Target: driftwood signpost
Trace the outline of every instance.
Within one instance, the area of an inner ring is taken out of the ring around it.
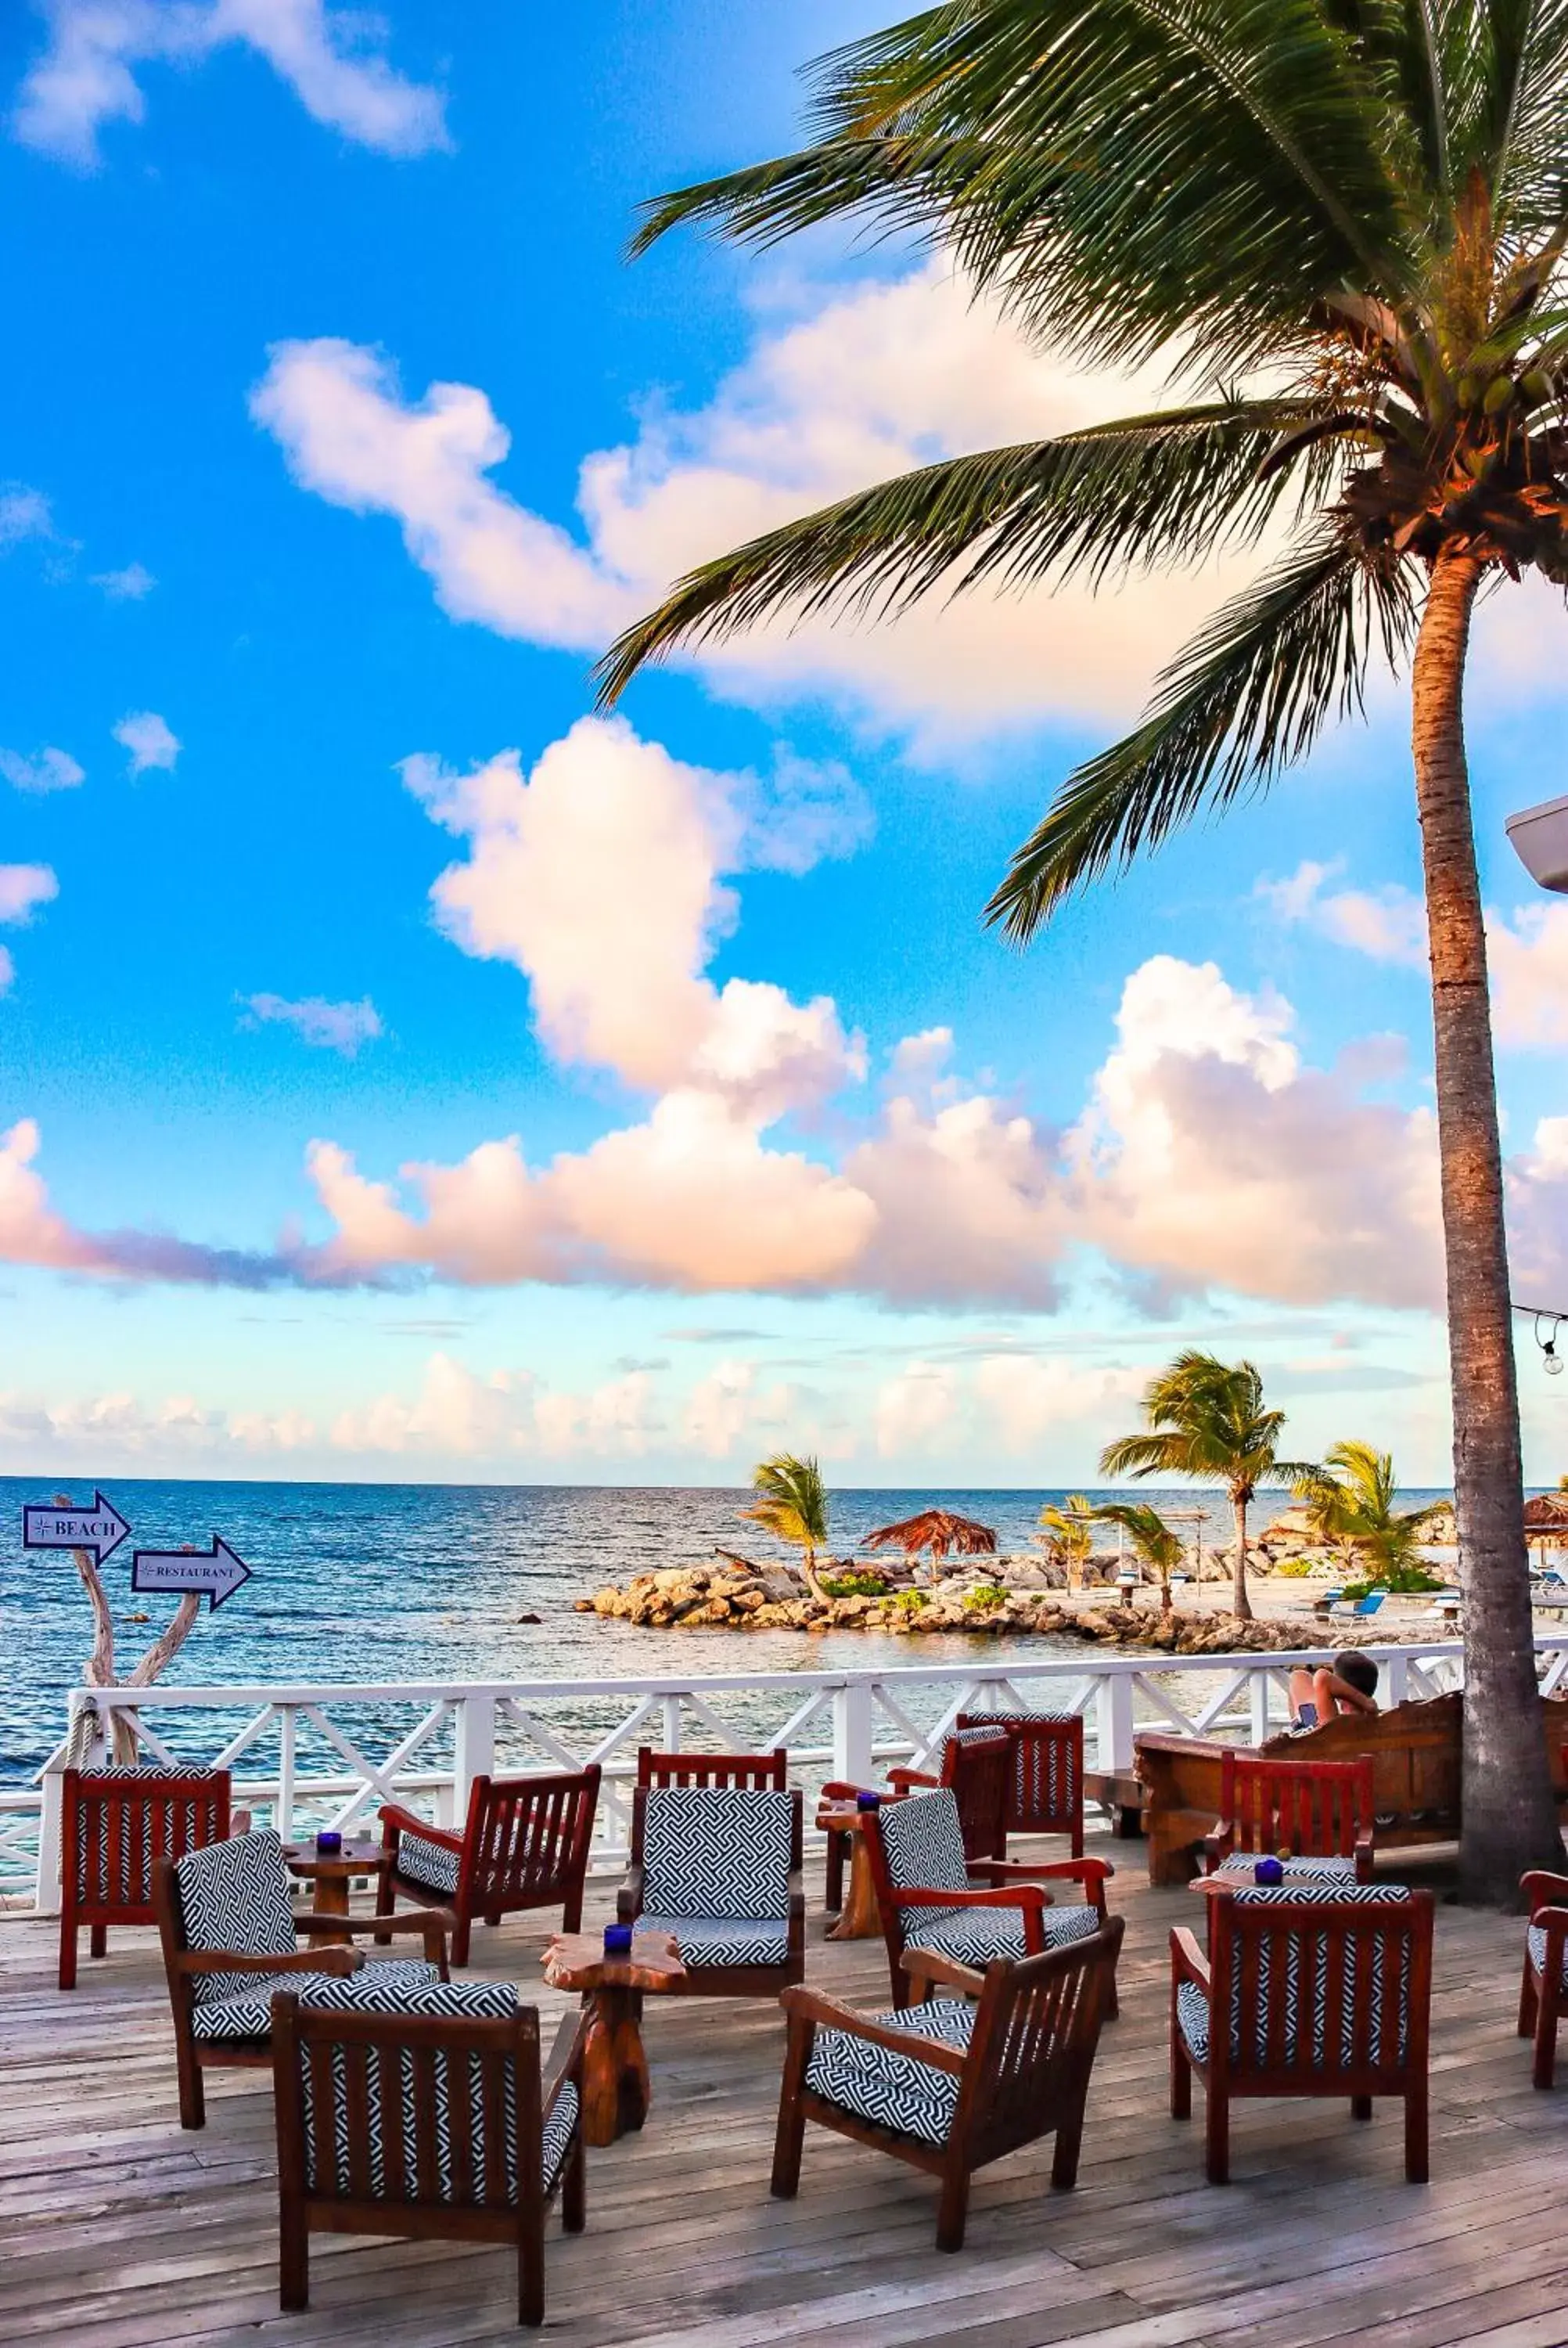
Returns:
[[[179,1593],[173,1617],[123,1680],[117,1675],[114,1617],[99,1568],[130,1534],[130,1528],[114,1506],[97,1491],[92,1509],[77,1506],[67,1494],[56,1493],[52,1504],[26,1506],[22,1518],[26,1549],[69,1549],[94,1618],[94,1645],[82,1671],[86,1684],[97,1687],[144,1687],[154,1684],[179,1651],[195,1624],[204,1595],[213,1611],[251,1577],[250,1568],[214,1533],[210,1550],[137,1550],[132,1554],[132,1591]],[[113,1759],[128,1764],[136,1759],[136,1737],[130,1727],[118,1719],[113,1723]],[[80,1765],[92,1732],[92,1715],[81,1713],[73,1725],[69,1762]]]

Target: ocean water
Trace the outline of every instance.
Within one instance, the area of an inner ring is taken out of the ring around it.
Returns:
[[[130,1595],[132,1548],[170,1549],[220,1534],[252,1570],[252,1579],[214,1614],[204,1611],[166,1680],[186,1684],[570,1678],[804,1671],[968,1660],[996,1643],[961,1635],[910,1641],[874,1634],[652,1631],[573,1612],[574,1600],[641,1570],[710,1560],[720,1545],[760,1560],[784,1552],[740,1516],[750,1496],[743,1489],[290,1484],[113,1480],[103,1488],[133,1529],[103,1570],[117,1623],[118,1676],[123,1678],[172,1611],[173,1600]],[[67,1687],[79,1683],[92,1635],[88,1610],[69,1553],[23,1550],[22,1506],[53,1499],[55,1478],[0,1479],[0,1782],[25,1781],[61,1735]],[[833,1496],[833,1550],[845,1557],[870,1529],[938,1504],[994,1527],[1003,1551],[1026,1551],[1040,1507],[1061,1491],[852,1490]],[[1149,1490],[1154,1504],[1206,1509],[1205,1538],[1224,1541],[1229,1521],[1222,1496]],[[1255,1514],[1260,1526],[1272,1511],[1270,1494]],[[77,1504],[91,1504],[91,1488],[76,1487]]]

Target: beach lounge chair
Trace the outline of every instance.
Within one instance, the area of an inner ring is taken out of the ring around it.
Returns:
[[[1210,1892],[1210,1956],[1205,1959],[1189,1928],[1173,1930],[1170,2025],[1171,2112],[1177,2120],[1190,2117],[1193,2075],[1202,2080],[1207,2095],[1206,2174],[1213,2184],[1229,2181],[1229,2106],[1235,2097],[1348,2097],[1356,2119],[1370,2119],[1374,2096],[1399,2096],[1405,2106],[1405,2170],[1409,2182],[1425,2182],[1428,2175],[1428,2060],[1433,1910],[1431,1893],[1401,1888],[1319,1883]]]
[[[673,1936],[687,1973],[670,1986],[676,1994],[772,1996],[804,1976],[804,1902],[801,1881],[803,1820],[801,1791],[725,1787],[638,1787],[634,1790],[630,1869],[617,1898],[619,1921]]]
[[[108,1765],[91,1770],[66,1769],[61,1783],[62,1853],[58,1987],[67,1992],[76,1986],[79,1931],[87,1927],[92,1958],[105,1956],[109,1925],[151,1925],[157,1922],[151,1897],[155,1862],[228,1840],[231,1830],[231,1776],[227,1771]]]
[[[1568,2007],[1568,1876],[1539,1870],[1526,1873],[1521,1883],[1529,1911],[1518,2019],[1518,2035],[1534,2037],[1532,2085],[1540,2090],[1553,2086],[1558,2021]]]
[[[993,1958],[1019,1959],[1087,1938],[1107,1921],[1103,1885],[1115,1870],[1094,1857],[1031,1863],[968,1859],[955,1792],[946,1787],[888,1805],[866,1818],[865,1837],[888,1955],[892,2003],[901,2011],[910,1994],[906,1953],[917,1950],[940,1957],[952,1970],[948,1978],[979,1972]],[[1083,1888],[1084,1903],[1054,1909],[1045,1883],[1054,1880],[1076,1882]]]
[[[271,2020],[280,2188],[280,2304],[288,2312],[308,2305],[310,2235],[323,2231],[514,2245],[518,2261],[518,2322],[536,2326],[544,2321],[544,2219],[549,2200],[559,2191],[564,2230],[579,2232],[585,2221],[585,2168],[580,2125],[583,2016],[565,2018],[542,2077],[538,2013],[518,2005],[509,1983],[467,1982],[386,1992],[382,1965],[330,1986],[330,1994],[306,2004],[292,1991],[274,1996]]]
[[[771,2190],[787,2199],[797,2193],[806,2120],[893,2156],[941,2179],[936,2247],[952,2252],[962,2247],[972,2173],[1016,2148],[1055,2132],[1052,2187],[1069,2190],[1076,2181],[1085,2103],[1102,2024],[1113,2006],[1115,1968],[1124,1925],[1118,1917],[1071,1945],[1028,1959],[989,1962],[977,2000],[934,1997],[906,2010],[864,2014],[801,1986],[784,1993],[788,2032]]]
[[[279,1987],[310,1995],[324,1982],[355,1972],[365,1963],[363,1953],[341,1942],[353,1932],[417,1933],[424,1942],[424,1961],[387,1961],[370,1968],[382,1994],[446,1980],[448,1939],[456,1921],[448,1910],[432,1910],[372,1918],[293,1914],[281,1838],[272,1830],[255,1831],[153,1866],[153,1906],[159,1928],[173,2017],[181,2125],[193,2130],[205,2125],[203,2070],[215,2066],[265,2067],[270,2060],[271,1999]],[[296,1943],[302,1935],[336,1943],[301,1952]]]
[[[1367,1620],[1377,1614],[1384,1603],[1388,1593],[1381,1590],[1372,1590],[1359,1599],[1352,1601],[1342,1600],[1329,1605],[1328,1611],[1331,1616],[1354,1620]]]
[[[596,1763],[579,1771],[501,1779],[480,1774],[472,1783],[466,1822],[461,1833],[435,1827],[398,1805],[384,1806],[380,1812],[384,1848],[384,1888],[383,1903],[391,1912],[400,1893],[426,1907],[436,1902],[452,1910],[457,1921],[451,1962],[461,1968],[468,1963],[471,1930],[478,1919],[494,1927],[507,1913],[560,1904],[564,1932],[580,1929],[583,1890],[601,1773]]]
[[[1233,1859],[1251,1854],[1279,1854],[1286,1871],[1322,1879],[1371,1880],[1373,1862],[1373,1764],[1369,1754],[1350,1761],[1280,1760],[1227,1747],[1223,1753],[1220,1816],[1204,1844],[1205,1872],[1212,1874]]]

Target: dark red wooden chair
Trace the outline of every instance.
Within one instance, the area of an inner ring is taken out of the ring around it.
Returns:
[[[670,1986],[678,1995],[774,1995],[804,1975],[804,1902],[802,1886],[803,1804],[801,1790],[710,1784],[692,1786],[639,1786],[634,1787],[630,1869],[618,1894],[618,1920],[673,1937],[687,1971]]]
[[[958,1725],[947,1737],[938,1775],[898,1766],[888,1772],[888,1789],[881,1798],[887,1804],[927,1789],[949,1788],[957,1798],[966,1855],[972,1861],[1005,1859],[1008,1818],[1012,1800],[1013,1746],[1000,1731]],[[830,1911],[843,1907],[843,1870],[849,1837],[843,1828],[826,1827],[825,1905]],[[860,1789],[843,1781],[829,1781],[822,1789],[822,1800],[853,1804]]]
[[[1187,1927],[1173,1931],[1170,2025],[1171,2111],[1178,2120],[1190,2117],[1193,2075],[1202,2080],[1207,2095],[1206,2174],[1213,2184],[1229,2181],[1229,2106],[1236,2097],[1348,2097],[1356,2119],[1371,2119],[1373,2097],[1399,2097],[1405,2105],[1405,2176],[1417,2184],[1428,2177],[1428,2070],[1433,1909],[1432,1894],[1401,1888],[1319,1882],[1311,1886],[1225,1890],[1210,1893],[1210,1954],[1206,1959]]]
[[[1084,1726],[1082,1715],[1012,1713],[983,1714],[958,1714],[955,1725],[957,1731],[1002,1729],[1013,1742],[1015,1768],[1012,1793],[1006,1819],[1009,1835],[1063,1834],[1070,1838],[1072,1857],[1082,1858],[1084,1841]]]
[[[229,1839],[231,1824],[230,1773],[208,1770],[176,1771],[123,1765],[87,1770],[68,1768],[63,1773],[61,1895],[58,1985],[63,1992],[76,1987],[79,1931],[87,1927],[91,1957],[104,1957],[109,1926],[156,1924],[152,1883],[156,1864]]]
[[[646,1746],[638,1748],[637,1786],[728,1786],[756,1789],[787,1790],[787,1748],[778,1747],[766,1754],[671,1752],[662,1754]]]
[[[1330,1866],[1296,1869],[1303,1875],[1343,1874],[1348,1879],[1368,1884],[1373,1877],[1373,1762],[1370,1754],[1348,1761],[1274,1759],[1227,1746],[1222,1756],[1221,1816],[1204,1841],[1205,1870],[1211,1874],[1231,1859],[1248,1854],[1288,1854],[1289,1859],[1336,1862]]]
[[[1534,2037],[1532,2085],[1540,2090],[1553,2086],[1557,2029],[1561,2014],[1568,2009],[1568,1876],[1544,1871],[1531,1871],[1521,1882],[1529,1912],[1518,2022],[1519,2035]]]
[[[400,1892],[425,1908],[436,1902],[456,1915],[450,1962],[461,1967],[468,1962],[471,1928],[477,1918],[497,1926],[504,1914],[559,1904],[564,1932],[580,1930],[583,1889],[601,1772],[597,1763],[579,1772],[498,1779],[480,1775],[472,1784],[466,1824],[461,1834],[436,1827],[395,1804],[382,1808],[384,1885],[379,1905],[391,1913]]]

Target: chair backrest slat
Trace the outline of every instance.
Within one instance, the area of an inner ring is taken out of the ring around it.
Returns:
[[[231,1779],[228,1771],[179,1771],[118,1765],[90,1771],[67,1770],[62,1782],[62,1879],[69,1909],[89,1921],[153,1921],[151,1885],[157,1860],[166,1855],[175,1859],[228,1839],[231,1828]]]
[[[459,1883],[463,1894],[474,1906],[546,1905],[566,1897],[585,1862],[601,1774],[598,1764],[580,1771],[510,1779],[479,1776],[473,1785]]]
[[[974,1861],[1005,1857],[1009,1811],[1012,1795],[1014,1772],[1012,1743],[1004,1733],[970,1729],[950,1737],[944,1751],[941,1781],[957,1801],[966,1857]]]
[[[1083,1779],[1084,1725],[1080,1715],[960,1713],[955,1724],[958,1728],[998,1726],[1013,1739],[1015,1762],[1014,1787],[1007,1822],[1009,1834],[1067,1834],[1072,1838],[1073,1856],[1083,1856]]]
[[[1110,2006],[1124,1921],[1112,1917],[1091,1936],[1037,1958],[990,1963],[978,2010],[959,2104],[959,2125],[968,2122],[970,2158],[988,2158],[1044,2133],[1080,2101],[1091,2069],[1102,2025]]]
[[[1370,1755],[1348,1761],[1296,1761],[1261,1756],[1226,1746],[1221,1761],[1221,1815],[1235,1829],[1235,1849],[1254,1852],[1286,1850],[1294,1856],[1349,1858],[1354,1853],[1358,1834],[1373,1824],[1373,1764]]]
[[[1275,2080],[1359,2094],[1403,2078],[1425,2058],[1433,1907],[1430,1894],[1391,1887],[1317,1884],[1306,1890],[1293,1888],[1212,1892],[1210,2062],[1234,2082]]]
[[[731,1786],[760,1790],[787,1788],[788,1749],[780,1746],[768,1753],[733,1753],[659,1752],[644,1746],[638,1750],[638,1786]]]

